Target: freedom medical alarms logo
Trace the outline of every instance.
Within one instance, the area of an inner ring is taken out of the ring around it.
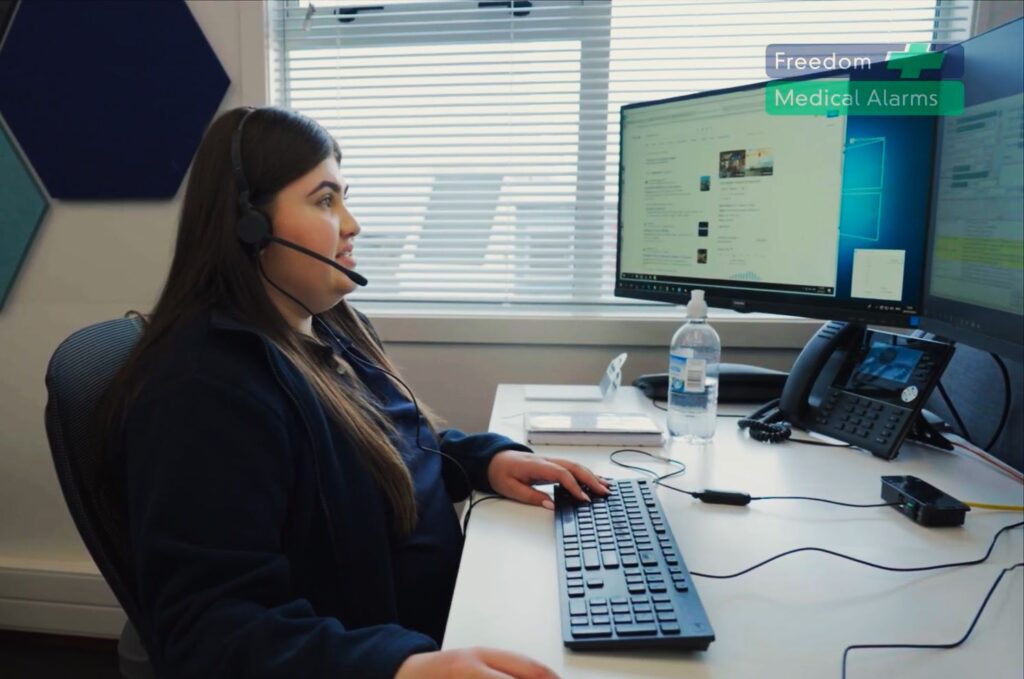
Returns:
[[[781,80],[766,87],[766,113],[777,115],[961,115],[964,103],[963,83],[957,79],[962,74],[962,49],[958,46],[933,46],[926,43],[895,44],[874,43],[851,45],[791,44],[768,45],[765,64],[768,77],[784,79],[823,73],[824,77],[801,80]],[[940,75],[954,77],[944,80]]]

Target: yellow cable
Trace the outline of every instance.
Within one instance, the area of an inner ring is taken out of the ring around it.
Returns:
[[[970,507],[982,509],[1012,511],[1024,511],[1024,506],[1005,505],[997,504],[980,503],[970,502],[963,503]]]

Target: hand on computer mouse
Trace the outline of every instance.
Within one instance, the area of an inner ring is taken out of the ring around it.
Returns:
[[[527,657],[506,651],[487,648],[470,648],[417,654],[409,656],[396,673],[395,679],[447,679],[452,676],[462,679],[493,679],[499,677],[510,677],[516,679],[558,679],[557,675],[547,667]]]
[[[535,484],[560,483],[574,498],[587,503],[591,499],[581,486],[585,486],[591,491],[600,495],[607,495],[610,491],[594,473],[584,466],[566,459],[544,457],[526,452],[505,450],[493,457],[488,468],[488,480],[495,491],[504,496],[528,504],[538,505],[550,509],[555,508],[548,495],[532,487]]]

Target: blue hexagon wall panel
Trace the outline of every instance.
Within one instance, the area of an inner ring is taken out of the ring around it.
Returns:
[[[183,0],[135,0],[130,2],[102,0],[37,0],[19,3],[0,49],[0,113],[52,198],[73,199],[169,198],[175,195],[205,129],[217,109],[230,80]]]
[[[42,191],[24,164],[4,127],[0,123],[0,310],[4,305],[5,301],[28,251],[37,229],[47,210],[48,204]]]

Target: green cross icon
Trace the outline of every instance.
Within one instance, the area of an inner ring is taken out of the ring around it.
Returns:
[[[887,53],[887,68],[901,71],[900,78],[919,78],[922,70],[939,69],[945,56],[943,52],[929,52],[929,43],[910,43],[905,46],[905,51]]]

